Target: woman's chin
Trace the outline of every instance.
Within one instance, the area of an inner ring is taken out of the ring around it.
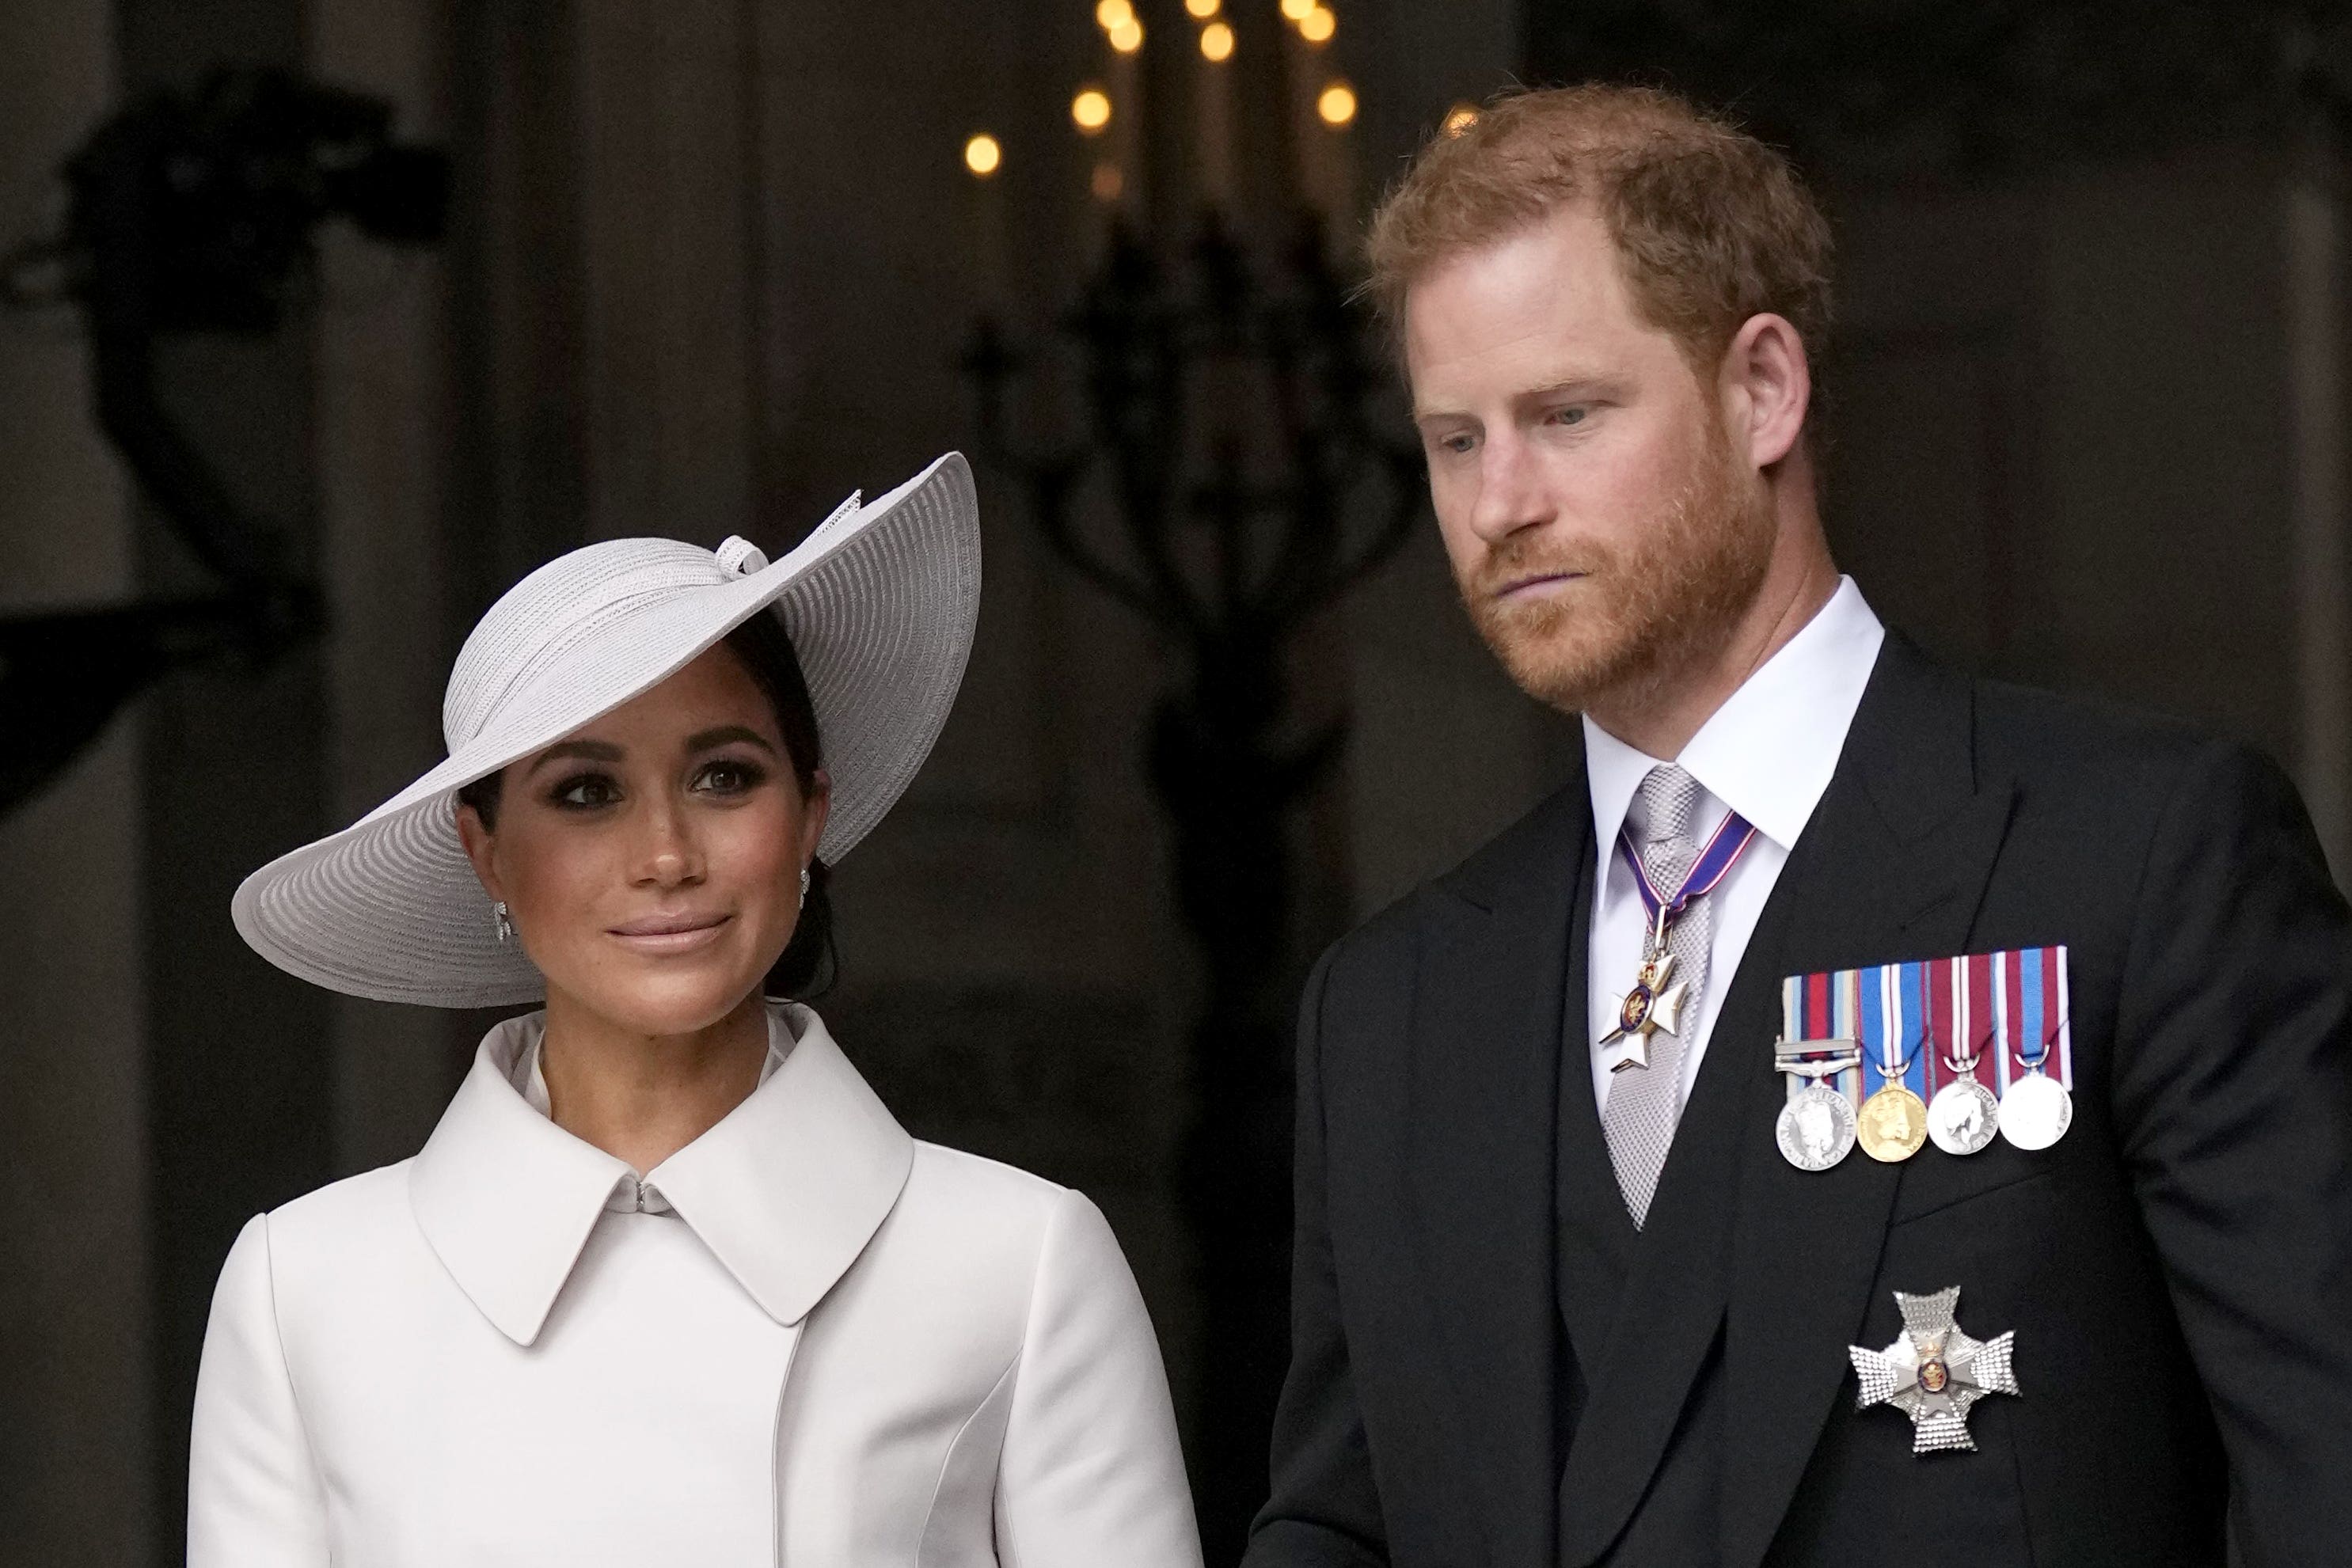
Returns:
[[[697,1033],[725,1020],[758,991],[763,975],[740,973],[734,966],[710,966],[626,977],[609,968],[576,987],[564,987],[572,1004],[620,1030],[650,1037],[675,1037]]]

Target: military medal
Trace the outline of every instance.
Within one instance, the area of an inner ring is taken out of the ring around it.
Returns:
[[[1811,1172],[1825,1171],[1842,1161],[1853,1147],[1856,1140],[1856,1119],[1851,1098],[1822,1082],[1837,1074],[1858,1070],[1862,1060],[1858,1041],[1829,1040],[1785,1043],[1776,1051],[1776,1066],[1793,1079],[1807,1080],[1801,1088],[1795,1088],[1776,1119],[1776,1142],[1784,1157],[1796,1168]]]
[[[2038,1064],[2011,1082],[1999,1104],[1999,1127],[2001,1135],[2013,1145],[2026,1151],[2039,1151],[2053,1145],[2071,1126],[2071,1097],[2063,1086],[2042,1071]]]
[[[1894,1292],[1905,1325],[1903,1334],[1882,1352],[1850,1345],[1849,1355],[1860,1384],[1857,1410],[1886,1403],[1906,1413],[1914,1424],[1914,1456],[1942,1450],[1975,1450],[1966,1422],[1975,1402],[1990,1394],[2020,1395],[2011,1365],[2012,1332],[2004,1332],[1990,1342],[1979,1342],[1958,1328],[1954,1316],[1960,1287],[1953,1286],[1926,1296]]]
[[[1975,992],[1956,982],[1954,986],[1952,1050],[1942,1056],[1942,1065],[1950,1075],[1930,1101],[1927,1109],[1928,1136],[1941,1151],[1957,1155],[1973,1155],[1990,1145],[1996,1134],[1999,1108],[1995,1096],[1975,1076],[1981,1054],[1969,1041],[1976,1031],[1970,1007]],[[1962,967],[1970,988],[1989,966],[1985,958],[1966,959]],[[2000,1030],[1997,1020],[1993,1033],[1999,1039]]]
[[[1919,1049],[1913,1045],[1909,1054],[1894,1062],[1879,1057],[1879,1068],[1885,1075],[1876,1093],[1863,1101],[1863,1111],[1855,1121],[1855,1134],[1863,1144],[1863,1155],[1891,1164],[1911,1158],[1927,1141],[1927,1106],[1903,1084],[1903,1076],[1919,1056]],[[1889,1043],[1889,1052],[1899,1048]]]
[[[1927,1134],[1940,1150],[1957,1155],[1972,1155],[1990,1145],[1999,1123],[1999,1102],[1972,1075],[1974,1058],[1964,1061],[1948,1059],[1947,1064],[1956,1076],[1946,1083],[1927,1107]]]
[[[1783,1032],[1775,1051],[1775,1067],[1788,1078],[1788,1097],[1776,1120],[1774,1141],[1785,1159],[1799,1170],[1821,1173],[1841,1163],[1854,1146],[1856,1133],[1853,1085],[1859,1077],[1865,1047],[1860,1034],[1853,990],[1825,975],[1790,977],[1783,982]]]
[[[2021,1150],[2038,1151],[2052,1147],[2071,1125],[2072,1102],[2063,1079],[2069,1075],[2071,1051],[2068,1029],[2064,948],[2051,948],[2021,953],[2013,983],[2019,1015],[2014,1044],[2003,1051],[2006,1083],[1998,1107],[2000,1135]]]
[[[1864,1154],[1885,1164],[1906,1160],[1925,1144],[1927,1130],[1926,1105],[1907,1082],[1921,1051],[1916,1041],[1906,1053],[1903,1043],[1907,1037],[1900,982],[1904,966],[1885,966],[1870,971],[1847,971],[1847,982],[1855,989],[1855,1012],[1863,1018],[1863,1034],[1872,1048],[1871,1069],[1879,1085],[1861,1105],[1857,1116],[1857,1139]]]
[[[1681,885],[1667,896],[1653,884],[1629,831],[1621,831],[1618,846],[1649,919],[1644,942],[1644,956],[1633,986],[1623,995],[1613,1027],[1601,1038],[1603,1058],[1612,1072],[1649,1067],[1649,1040],[1657,1030],[1682,1038],[1682,1014],[1687,999],[1687,985],[1672,980],[1674,956],[1666,949],[1670,924],[1696,899],[1706,895],[1721,883],[1756,836],[1757,830],[1734,812],[1729,812],[1691,866]]]
[[[1645,938],[1646,955],[1633,987],[1621,1001],[1615,1027],[1601,1040],[1611,1072],[1648,1066],[1648,1044],[1651,1034],[1659,1029],[1680,1037],[1681,1014],[1687,999],[1687,985],[1671,980],[1675,957],[1664,949],[1663,919]]]
[[[2071,1121],[2072,1065],[2065,947],[2053,946],[1784,977],[1782,1037],[1776,1047],[1776,1068],[1789,1077],[1787,1100],[1775,1126],[1775,1139],[1784,1157],[1802,1170],[1828,1170],[1855,1145],[1881,1163],[1906,1161],[1930,1141],[1947,1154],[1964,1156],[1983,1151],[1999,1135],[2021,1149],[2044,1150],[2063,1135]]]

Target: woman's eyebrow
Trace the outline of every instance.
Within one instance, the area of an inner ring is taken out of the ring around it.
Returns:
[[[742,725],[726,725],[707,729],[689,736],[684,748],[690,753],[697,753],[734,742],[744,742],[753,745],[772,755],[776,754],[776,747],[755,730]]]
[[[563,742],[551,747],[534,760],[525,778],[534,776],[551,762],[567,758],[614,763],[624,760],[625,753],[622,747],[607,742],[580,740]]]

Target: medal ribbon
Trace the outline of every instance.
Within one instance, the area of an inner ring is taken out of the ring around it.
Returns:
[[[1861,1043],[1862,1065],[1818,1080],[1845,1094],[1855,1105],[1890,1082],[1898,1082],[1926,1100],[1957,1077],[1944,1059],[1973,1060],[1970,1076],[1997,1096],[2036,1068],[2072,1092],[2073,1085],[2065,947],[2050,946],[1787,977],[1783,982],[1782,1051],[1801,1061],[1804,1043],[1845,1040]],[[1791,1072],[1787,1091],[1792,1098],[1812,1080]],[[1634,874],[1648,904],[1650,890],[1636,863]],[[1714,873],[1717,883],[1728,863]]]
[[[1916,977],[1906,989],[1906,973],[1915,977],[1918,964],[1896,964],[1853,972],[1861,1002],[1858,1037],[1864,1046],[1864,1097],[1895,1082],[1926,1097],[1927,1051],[1921,1046],[1928,1032],[1914,1000],[1917,994]]]
[[[1662,936],[1666,924],[1680,915],[1692,900],[1707,894],[1721,883],[1756,837],[1758,830],[1734,812],[1729,812],[1690,868],[1679,888],[1669,898],[1662,895],[1648,875],[1628,829],[1621,829],[1618,848],[1633,877],[1653,934]]]

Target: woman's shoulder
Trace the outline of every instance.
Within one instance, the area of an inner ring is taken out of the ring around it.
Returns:
[[[240,1262],[237,1253],[254,1254],[284,1290],[289,1273],[348,1275],[354,1265],[381,1265],[402,1249],[389,1243],[409,1239],[415,1230],[408,1193],[410,1159],[339,1179],[256,1216],[242,1231],[229,1262]]]
[[[949,1241],[954,1253],[985,1252],[1000,1263],[1033,1271],[1050,1252],[1065,1253],[1075,1241],[1086,1252],[1118,1248],[1098,1208],[1081,1192],[996,1159],[916,1139],[913,1165],[892,1218],[892,1229],[919,1234],[929,1246]]]
[[[985,1216],[991,1225],[1033,1228],[1041,1232],[1058,1207],[1071,1200],[1086,1202],[1081,1194],[1051,1180],[990,1157],[919,1139],[913,1141],[914,1158],[899,1204],[936,1213],[941,1218]]]

